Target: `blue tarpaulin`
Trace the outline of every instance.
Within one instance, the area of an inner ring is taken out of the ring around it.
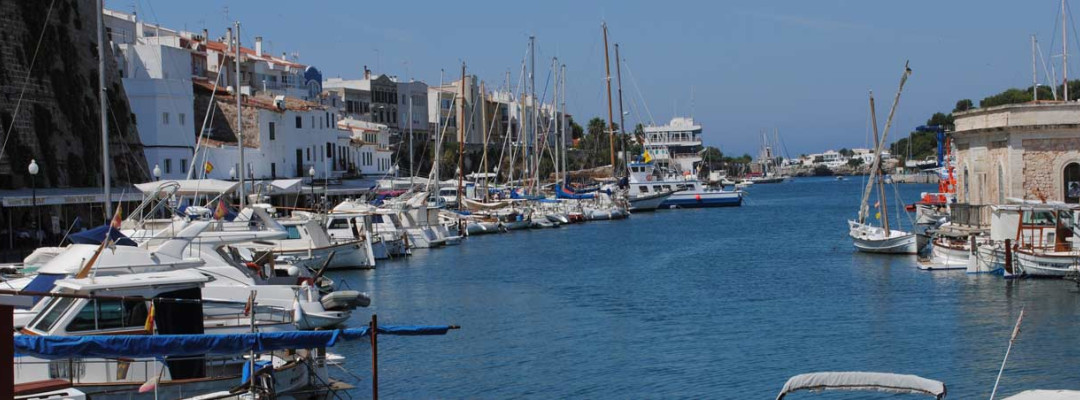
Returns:
[[[555,188],[556,198],[575,199],[591,199],[596,196],[593,194],[581,194],[572,192],[565,187],[559,184],[556,184]]]
[[[70,235],[68,238],[72,243],[79,244],[101,244],[105,239],[107,234],[117,245],[132,246],[138,246],[135,242],[115,229],[110,229],[110,225],[102,225],[89,230]]]
[[[63,274],[48,274],[40,273],[22,290],[32,292],[51,292],[53,288],[55,281],[67,277]],[[32,301],[36,303],[42,298],[35,296]]]
[[[56,336],[42,336],[20,335],[14,338],[16,356],[29,356],[47,359],[141,357],[151,357],[242,354],[251,351],[262,353],[276,350],[327,347],[334,346],[338,339],[350,340],[368,337],[370,330],[367,326],[358,328],[324,331],[303,331],[236,334],[145,335]],[[388,325],[378,327],[379,334],[403,336],[432,335],[443,335],[452,327],[445,325],[410,325],[398,326]]]

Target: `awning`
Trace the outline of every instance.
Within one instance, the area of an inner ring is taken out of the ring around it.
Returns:
[[[134,246],[138,246],[133,240],[124,235],[118,229],[110,229],[110,225],[102,225],[91,229],[69,235],[68,238],[72,243],[79,244],[90,244],[97,245],[104,242],[107,234],[117,245]]]
[[[64,336],[46,336],[18,335],[14,337],[16,357],[27,356],[49,359],[139,357],[151,357],[242,354],[249,351],[262,352],[291,349],[326,347],[334,346],[338,339],[350,340],[365,338],[370,334],[370,327],[324,331],[300,331],[235,334],[136,335]],[[443,335],[453,327],[446,325],[418,325],[396,326],[378,326],[379,335],[415,336],[422,335]]]
[[[945,384],[939,381],[928,379],[913,375],[870,372],[821,372],[797,375],[789,379],[776,399],[782,400],[786,394],[802,390],[832,390],[855,391],[873,391],[906,394],[924,394],[940,399],[944,398],[946,391]]]
[[[35,190],[28,188],[0,191],[0,205],[7,207],[25,207],[49,205],[88,204],[105,202],[102,188],[89,188],[39,188]],[[121,202],[142,201],[142,195],[131,188],[114,188],[111,197],[113,202],[123,201]]]
[[[302,184],[302,179],[278,179],[270,182],[271,187],[272,187],[276,190],[286,191],[288,192],[295,191],[299,190]]]

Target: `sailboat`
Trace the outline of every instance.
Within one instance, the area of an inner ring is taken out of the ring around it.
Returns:
[[[881,155],[902,90],[912,70],[906,65],[883,132],[879,139],[873,95],[871,91],[869,102],[874,132],[875,146],[874,161],[867,184],[863,192],[862,199],[857,220],[848,220],[849,228],[849,235],[852,239],[856,249],[863,252],[897,254],[913,254],[917,253],[916,236],[912,233],[890,228],[887,210],[887,197],[884,191],[884,183],[881,164]],[[868,201],[876,183],[879,198],[878,203],[881,226],[873,226],[867,221],[869,214]]]

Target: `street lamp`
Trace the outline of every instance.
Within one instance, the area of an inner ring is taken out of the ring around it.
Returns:
[[[230,180],[236,180],[236,169],[235,167],[231,167],[229,173]]]
[[[314,187],[314,183],[315,185],[314,179],[316,172],[313,165],[308,169],[308,173],[311,178],[311,194],[313,209],[315,208],[314,206],[315,200]]]
[[[162,171],[159,165],[155,163],[155,165],[152,172],[154,177],[155,177],[155,180],[159,180],[161,179]]]
[[[31,176],[32,188],[32,207],[34,214],[34,235],[38,240],[39,248],[41,245],[42,238],[38,232],[40,228],[40,220],[39,213],[36,207],[36,176],[39,171],[39,167],[35,159],[32,159],[28,167],[28,171]]]

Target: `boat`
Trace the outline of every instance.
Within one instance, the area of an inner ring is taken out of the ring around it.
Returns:
[[[835,178],[835,180],[840,181],[846,180],[845,176],[841,175],[837,175]]]
[[[891,254],[916,254],[918,250],[917,245],[917,239],[915,233],[894,229],[889,223],[887,196],[884,189],[884,180],[881,162],[881,156],[904,85],[911,71],[906,64],[898,90],[885,125],[884,131],[879,139],[873,93],[869,95],[870,110],[875,140],[874,161],[867,184],[863,192],[857,219],[848,221],[850,236],[856,249],[863,252]],[[880,208],[877,214],[881,221],[881,226],[874,226],[868,221],[869,215],[869,207],[868,203],[871,193],[874,189],[876,183],[879,200],[875,206]]]
[[[630,205],[629,209],[631,212],[638,211],[653,211],[657,209],[675,193],[673,190],[668,192],[663,192],[646,194],[635,196],[628,196],[627,200]]]
[[[931,241],[931,254],[930,259],[926,262],[920,262],[919,268],[925,270],[967,269],[971,254],[971,249],[970,242],[964,237],[957,238],[938,233]]]
[[[1080,274],[1080,250],[1073,242],[1077,240],[1076,223],[1076,212],[1080,210],[1080,206],[1061,203],[1042,204],[1020,207],[1019,227],[1016,232],[1015,247],[1012,252],[1019,274],[1028,277],[1063,278],[1067,276]]]
[[[730,191],[706,185],[695,178],[687,175],[680,176],[666,175],[656,171],[654,163],[630,162],[629,197],[631,199],[651,194],[668,193],[668,197],[659,204],[658,208],[693,208],[741,206],[743,195],[741,191]]]
[[[331,269],[357,268],[364,269],[370,269],[375,268],[375,259],[370,241],[371,235],[361,235],[356,239],[345,239],[338,241],[332,240],[326,229],[340,229],[344,227],[335,225],[325,226],[317,216],[303,211],[295,211],[292,218],[277,220],[285,229],[287,233],[286,238],[254,241],[244,245],[254,250],[272,251],[275,255],[286,256],[303,256],[323,259],[333,253],[335,254],[327,267]],[[342,218],[341,222],[348,222]],[[349,229],[347,225],[343,229]]]
[[[942,382],[912,375],[876,372],[821,372],[802,374],[791,377],[785,384],[775,400],[784,400],[790,393],[805,391],[845,391],[876,392],[896,394],[924,395],[938,399],[944,399],[947,393],[946,385]]]

